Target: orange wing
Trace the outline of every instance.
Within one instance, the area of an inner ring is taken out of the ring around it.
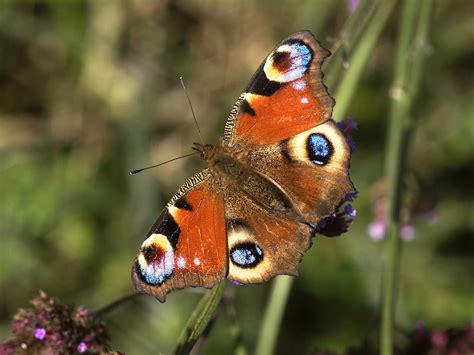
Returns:
[[[328,120],[331,116],[334,103],[322,81],[321,66],[324,60],[330,53],[324,49],[309,31],[302,31],[294,34],[279,43],[260,66],[250,83],[234,107],[226,123],[224,135],[224,142],[230,146],[241,143],[248,145],[263,145],[277,142],[309,129]]]
[[[303,223],[283,218],[270,212],[256,204],[248,195],[244,194],[235,186],[229,185],[225,191],[225,207],[229,256],[229,271],[228,278],[239,283],[262,283],[280,274],[297,275],[297,269],[304,253],[311,246],[311,238],[314,233],[314,229]]]
[[[298,209],[306,222],[314,226],[323,218],[333,213],[347,195],[356,192],[349,176],[350,148],[344,135],[331,119],[324,123],[279,142],[257,147],[249,152],[245,162],[252,169],[259,172],[275,181],[285,192]]]
[[[171,200],[165,208],[149,232],[147,238],[143,243],[132,270],[132,277],[135,287],[138,291],[150,294],[163,302],[170,291],[188,286],[199,286],[209,288],[213,286],[224,278],[227,272],[227,244],[224,215],[224,205],[222,193],[219,189],[215,189],[210,176],[206,170],[189,179]]]

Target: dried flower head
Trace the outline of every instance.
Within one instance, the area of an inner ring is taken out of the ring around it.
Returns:
[[[91,352],[96,353],[107,351],[109,338],[103,322],[89,313],[87,309],[83,307],[74,308],[73,306],[61,304],[56,300],[47,296],[43,291],[30,301],[32,307],[20,310],[13,316],[12,331],[14,339],[0,344],[0,354],[15,354],[21,351],[30,353],[67,354]]]

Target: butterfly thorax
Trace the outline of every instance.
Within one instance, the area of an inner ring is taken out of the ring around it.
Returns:
[[[290,219],[302,220],[301,214],[295,205],[284,191],[275,181],[261,173],[249,167],[247,163],[248,156],[244,152],[237,149],[230,148],[224,145],[214,146],[209,144],[203,145],[195,143],[193,149],[200,152],[201,158],[206,162],[211,173],[216,180],[222,183],[218,185],[225,186],[230,183],[246,195],[253,201],[268,211]]]

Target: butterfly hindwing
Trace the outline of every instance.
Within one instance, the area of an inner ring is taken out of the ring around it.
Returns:
[[[261,65],[229,116],[225,127],[224,140],[228,146],[232,146],[244,142],[246,146],[262,145],[276,142],[311,128],[325,121],[331,117],[332,110],[334,103],[322,81],[321,64],[330,53],[323,48],[309,31],[301,31],[290,36],[278,44]]]
[[[227,272],[227,248],[224,218],[224,204],[221,190],[215,186],[209,173],[206,169],[186,182],[165,208],[147,235],[146,239],[142,244],[132,272],[132,276],[135,288],[139,291],[151,294],[164,303],[167,293],[174,289],[190,286],[198,286],[210,288],[224,278]]]
[[[355,191],[349,176],[350,148],[344,135],[331,119],[324,123],[276,143],[258,147],[249,151],[247,163],[251,168],[270,178],[278,184],[285,192],[298,209],[306,222],[314,226],[323,218],[332,213],[343,198],[348,194]]]
[[[297,265],[301,260],[305,251],[310,247],[313,230],[308,225],[280,217],[258,205],[248,195],[244,194],[235,186],[229,186],[225,191],[225,212],[229,258],[229,269],[228,278],[239,283],[261,283],[280,274],[297,275]]]

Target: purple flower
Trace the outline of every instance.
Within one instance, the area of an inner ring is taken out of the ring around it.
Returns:
[[[439,219],[439,215],[437,210],[436,209],[432,209],[424,213],[424,218],[429,224],[433,224],[437,223]]]
[[[78,317],[86,317],[90,314],[89,313],[88,309],[82,306],[81,306],[79,307],[78,307],[76,312]]]
[[[432,345],[436,348],[443,348],[447,345],[448,341],[448,337],[446,333],[438,330],[439,331],[434,331],[431,335],[431,341]]]
[[[406,241],[410,241],[414,239],[415,235],[415,228],[411,225],[405,225],[401,227],[400,231],[400,235],[402,239]]]
[[[36,328],[35,331],[34,335],[36,339],[43,340],[45,338],[46,334],[46,330],[43,328]]]
[[[7,341],[3,343],[0,343],[0,354],[8,355],[10,354],[14,354],[19,351],[17,350],[20,348],[20,344],[19,344],[15,341]]]
[[[343,132],[345,128],[345,121],[339,121],[335,122],[336,126],[340,129],[339,130]]]
[[[353,191],[346,194],[341,200],[338,206],[334,212],[328,216],[319,221],[315,227],[315,231],[320,234],[330,237],[334,237],[340,235],[348,230],[349,225],[353,223],[353,219],[356,215],[356,211],[351,204],[343,204],[348,201],[352,201],[356,196],[357,192]]]
[[[356,145],[355,141],[352,136],[352,131],[357,130],[358,126],[356,122],[350,117],[348,119],[344,121],[336,122],[336,124],[339,129],[346,137],[346,139],[351,149],[351,151],[355,151]]]
[[[347,8],[350,14],[354,13],[359,5],[360,4],[360,0],[348,0],[347,3]]]
[[[87,351],[88,347],[86,343],[85,342],[81,342],[77,347],[77,350],[79,353],[83,353]]]
[[[437,222],[437,213],[433,203],[420,193],[420,197],[409,190],[401,199],[400,215],[399,226],[400,224],[399,236],[402,240],[409,241],[413,240],[416,235],[415,222],[420,221]],[[383,239],[386,233],[388,221],[387,179],[383,178],[374,184],[371,190],[371,196],[373,216],[372,223],[369,224],[367,230],[370,237],[374,240],[379,240]]]
[[[13,339],[0,345],[0,354],[16,354],[19,346],[23,349],[28,349],[28,353],[37,354],[62,354],[91,352],[100,353],[107,350],[109,338],[104,323],[97,317],[91,314],[83,307],[77,308],[71,305],[63,304],[45,294],[43,291],[30,301],[32,307],[20,309],[13,317],[12,327]],[[16,351],[8,352],[4,349],[16,347]]]
[[[387,226],[385,222],[380,220],[377,220],[369,224],[368,229],[368,233],[371,238],[372,239],[377,241],[383,239],[385,235],[386,229]]]
[[[352,135],[348,135],[346,139],[347,139],[348,144],[351,150],[351,151],[355,151],[356,148],[356,144],[354,139]]]
[[[425,340],[427,332],[423,321],[418,321],[416,324],[415,328],[412,333],[412,339],[413,343],[418,344],[423,343]]]
[[[358,125],[355,120],[351,117],[349,117],[346,121],[346,123],[347,129],[352,131],[354,130],[358,130]]]
[[[354,218],[356,215],[356,211],[352,206],[351,204],[347,204],[344,208],[344,212],[348,218],[349,217]]]
[[[344,213],[339,213],[335,216],[331,216],[327,217],[318,223],[316,227],[316,231],[320,234],[324,235],[328,237],[333,237],[338,236],[344,233],[348,230],[348,226],[352,223],[352,220],[346,219]]]
[[[346,194],[341,201],[341,203],[348,202],[352,202],[357,196],[358,192],[357,191],[353,191]]]

